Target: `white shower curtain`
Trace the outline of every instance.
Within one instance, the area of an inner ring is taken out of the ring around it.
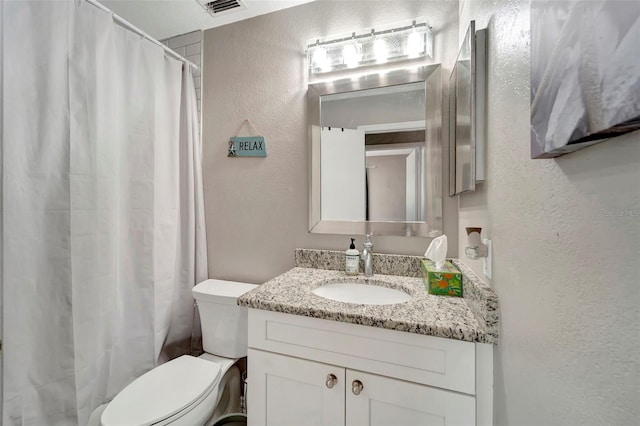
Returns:
[[[3,425],[85,425],[93,408],[107,401],[131,381],[164,360],[189,351],[194,327],[192,285],[207,277],[199,139],[193,83],[189,67],[165,55],[163,49],[114,23],[110,15],[83,1],[5,1],[1,36],[4,42],[3,81],[2,177],[3,347]]]

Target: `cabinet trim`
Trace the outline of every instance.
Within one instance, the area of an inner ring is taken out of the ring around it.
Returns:
[[[476,424],[479,426],[489,426],[493,425],[493,394],[494,390],[493,381],[493,356],[494,344],[476,343]]]
[[[325,363],[333,364],[386,376],[393,377],[410,382],[425,384],[472,395],[476,393],[476,344],[468,342],[333,321],[253,309],[249,309],[249,347],[274,352]]]

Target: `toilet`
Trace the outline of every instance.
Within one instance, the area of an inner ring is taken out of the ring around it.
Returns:
[[[106,407],[100,417],[100,426],[145,426],[149,425],[198,426],[222,424],[233,415],[236,419],[240,410],[240,371],[235,364],[237,360],[247,355],[247,308],[237,306],[236,299],[258,285],[210,279],[195,286],[192,292],[198,306],[202,325],[203,348],[206,352],[199,357],[185,355],[158,366],[135,380],[119,393]]]

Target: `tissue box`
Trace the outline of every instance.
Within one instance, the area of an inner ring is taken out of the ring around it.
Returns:
[[[449,261],[446,261],[444,267],[440,270],[436,269],[434,262],[428,259],[422,260],[422,272],[425,285],[430,294],[439,295],[446,295],[459,297],[463,297],[462,276],[461,272]]]

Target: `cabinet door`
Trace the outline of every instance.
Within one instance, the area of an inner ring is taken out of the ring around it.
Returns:
[[[392,425],[412,426],[417,425],[475,425],[475,401],[474,397],[390,378],[347,369],[346,374],[346,426],[365,425],[387,426]],[[361,390],[354,389],[359,383],[363,384]]]
[[[344,425],[345,399],[345,372],[344,368],[256,350],[249,349],[248,358],[248,392],[247,397],[248,425],[267,426],[337,426]]]

